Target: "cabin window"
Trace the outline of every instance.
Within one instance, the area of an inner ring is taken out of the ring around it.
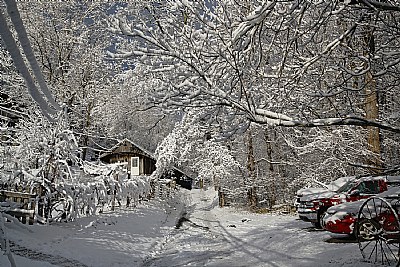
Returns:
[[[131,157],[131,175],[139,175],[139,157]]]

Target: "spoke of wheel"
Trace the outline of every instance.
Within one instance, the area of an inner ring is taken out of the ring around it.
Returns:
[[[376,251],[377,247],[377,241],[375,240],[374,239],[375,243],[374,248],[372,250],[368,258],[369,259],[371,259],[373,253]]]
[[[367,245],[368,247],[370,243],[371,245],[371,242],[375,241],[373,240],[369,241],[362,249],[361,247],[361,250],[363,253],[365,248],[366,250]]]
[[[387,256],[383,245],[384,241],[382,240],[380,240],[381,254],[382,254],[381,258],[382,256],[382,264],[386,263],[385,262],[385,258],[386,260],[386,261],[390,266],[390,262]],[[387,245],[386,242],[385,244]]]
[[[374,206],[375,216],[379,216],[378,215],[377,213],[376,215],[377,211],[376,205],[375,198],[372,199]],[[371,217],[372,219],[372,216]]]
[[[387,246],[389,251],[390,251],[390,253],[394,258],[395,259],[397,260],[398,259],[398,255],[396,255],[393,251],[393,249],[389,246],[391,245],[387,244],[385,245]]]
[[[372,214],[368,205],[368,203],[366,203],[366,205],[364,206],[366,206],[370,216],[369,218],[365,217],[368,219],[372,219]],[[373,200],[373,199],[372,198],[372,200]]]
[[[396,256],[396,255],[393,251],[389,244],[388,245],[385,241],[385,244],[390,252],[390,253],[394,258],[397,262],[398,260],[398,256]]]
[[[381,202],[379,213],[380,214],[381,214],[384,201],[383,203],[383,201],[379,201]]]
[[[364,216],[364,218],[367,218],[364,213],[364,211],[361,211],[361,212],[359,216],[361,218],[359,219],[363,219],[361,217],[360,215],[365,215]]]

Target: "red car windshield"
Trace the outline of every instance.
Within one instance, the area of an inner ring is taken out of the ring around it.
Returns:
[[[348,192],[357,185],[357,181],[349,181],[347,182],[336,191],[338,193],[344,193]]]

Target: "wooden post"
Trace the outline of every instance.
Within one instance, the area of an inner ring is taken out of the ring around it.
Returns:
[[[225,196],[223,192],[219,189],[218,191],[219,201],[219,205],[220,207],[224,207],[225,205]]]

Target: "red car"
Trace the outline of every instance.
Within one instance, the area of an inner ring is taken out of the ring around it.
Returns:
[[[347,202],[353,202],[361,199],[365,199],[387,190],[387,180],[386,176],[380,176],[374,177],[370,176],[368,177],[364,177],[357,179],[351,179],[336,191],[329,191],[306,195],[300,198],[298,209],[297,211],[300,219],[304,221],[308,221],[318,228],[323,228],[323,219],[326,212],[330,207]]]
[[[326,212],[322,221],[322,227],[326,230],[333,233],[345,234],[349,234],[349,235],[353,234],[355,223],[357,219],[359,209],[365,200],[359,200],[359,201],[344,203],[334,206],[330,207]]]
[[[359,201],[344,203],[330,207],[325,214],[322,223],[323,228],[332,233],[345,234],[352,235],[354,230],[358,215],[359,210],[365,200],[365,199]],[[386,191],[375,196],[383,198],[393,195],[400,195],[400,187],[396,186],[390,186],[390,179],[388,185],[391,187]]]

